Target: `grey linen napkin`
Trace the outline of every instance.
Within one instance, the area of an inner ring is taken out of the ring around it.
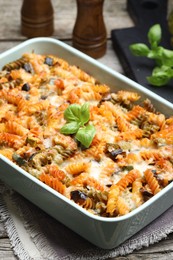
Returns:
[[[127,255],[135,250],[137,250],[155,243],[166,237],[169,233],[173,232],[173,207],[169,208],[167,211],[145,228],[115,249],[107,250],[98,248],[87,241],[51,217],[17,193],[1,184],[0,205],[0,210],[1,220],[4,224],[8,233],[14,253],[22,260],[52,260],[56,259],[63,260],[74,260],[83,259],[88,260],[105,259],[123,255]]]

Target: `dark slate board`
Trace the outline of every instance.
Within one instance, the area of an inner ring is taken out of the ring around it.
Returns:
[[[173,79],[167,86],[161,87],[157,87],[149,85],[146,79],[147,76],[151,75],[152,70],[155,64],[153,60],[150,60],[144,57],[137,57],[133,56],[129,49],[129,45],[135,43],[144,43],[148,44],[147,34],[150,27],[158,22],[161,26],[162,30],[162,40],[160,44],[166,48],[171,49],[170,40],[170,35],[168,30],[167,15],[167,0],[127,0],[127,9],[135,24],[136,25],[132,28],[116,29],[111,31],[112,42],[114,49],[116,53],[119,58],[125,73],[128,77],[139,83],[150,90],[163,97],[169,101],[173,102]]]

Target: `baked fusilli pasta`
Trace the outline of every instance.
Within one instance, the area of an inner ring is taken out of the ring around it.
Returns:
[[[161,190],[173,180],[173,117],[166,118],[163,114],[156,110],[149,99],[141,101],[138,93],[130,91],[122,90],[111,93],[109,86],[98,82],[95,78],[59,57],[48,55],[41,55],[33,53],[27,53],[17,60],[5,65],[0,73],[0,153],[8,158],[44,183],[95,215],[107,217],[116,217],[126,214],[138,207]],[[89,102],[89,121],[95,128],[95,134],[89,147],[83,147],[73,134],[62,134],[61,129],[66,123],[64,113],[71,104],[82,105]]]

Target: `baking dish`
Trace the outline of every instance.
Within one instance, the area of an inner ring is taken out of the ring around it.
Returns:
[[[109,249],[114,248],[137,232],[161,214],[173,204],[171,199],[173,194],[172,184],[169,185],[141,206],[125,216],[114,218],[108,218],[96,216],[90,213],[41,182],[4,157],[0,156],[0,163],[1,167],[0,178],[18,192],[52,216],[92,243],[102,248]],[[127,90],[135,90],[144,98],[148,97],[157,109],[167,115],[171,115],[173,110],[172,104],[134,82],[122,75],[110,69],[82,53],[63,43],[57,40],[49,38],[36,38],[27,41],[0,55],[0,65],[1,67],[9,62],[20,58],[22,54],[33,51],[40,54],[50,54],[57,55],[70,63],[78,66],[102,82],[109,85],[114,90],[126,89]]]

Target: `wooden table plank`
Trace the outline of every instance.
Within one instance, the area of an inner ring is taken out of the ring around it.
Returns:
[[[9,39],[14,40],[19,39],[23,40],[27,37],[22,36],[20,31],[21,25],[21,13],[20,15],[22,4],[22,0],[15,0],[15,4],[11,4],[11,0],[0,0],[0,17],[4,16],[3,22],[1,22],[0,31],[0,40],[5,40]],[[65,40],[66,39],[71,39],[73,29],[76,17],[77,10],[76,7],[76,0],[68,0],[68,5],[66,1],[52,0],[52,4],[54,9],[54,26],[55,28],[53,36],[59,39]],[[105,24],[107,29],[108,38],[110,37],[110,33],[111,29],[118,28],[122,28],[126,23],[127,27],[133,26],[133,24],[130,18],[127,14],[126,7],[126,0],[105,0],[104,9]]]
[[[13,5],[11,0],[0,0],[0,17],[4,17],[4,20],[1,19],[0,34],[0,40],[5,40],[9,39],[14,40],[23,40],[27,38],[21,35],[21,30],[20,32],[21,24],[21,14],[22,0],[13,0]],[[71,39],[77,11],[76,4],[76,0],[68,0],[68,5],[66,1],[52,0],[52,4],[54,9],[54,22],[55,28],[54,32],[53,37],[64,40]],[[126,0],[105,0],[104,5],[104,19],[107,31],[107,37],[110,38],[110,33],[112,29],[117,29],[131,27],[133,26],[133,23],[127,12],[126,7]],[[173,1],[169,0],[169,10],[173,9]]]
[[[10,242],[8,238],[1,238],[0,241],[0,259],[3,260],[16,260],[17,258],[14,254],[14,253],[11,247]]]
[[[0,40],[23,40],[27,38],[21,35],[21,30],[20,32],[21,24],[21,13],[20,15],[22,4],[22,0],[13,0],[13,5],[11,0],[0,0],[0,17],[5,17],[1,19],[0,34]],[[68,0],[68,5],[66,1],[52,0],[52,4],[54,9],[54,22],[55,28],[54,32],[53,37],[63,40],[67,40],[71,39],[77,11],[76,8],[76,0]],[[132,27],[133,23],[127,12],[126,7],[126,0],[105,0],[104,7],[104,18],[107,31],[107,37],[110,38],[110,33],[112,29],[116,29],[123,28]],[[173,1],[169,0],[169,10],[173,9]]]

